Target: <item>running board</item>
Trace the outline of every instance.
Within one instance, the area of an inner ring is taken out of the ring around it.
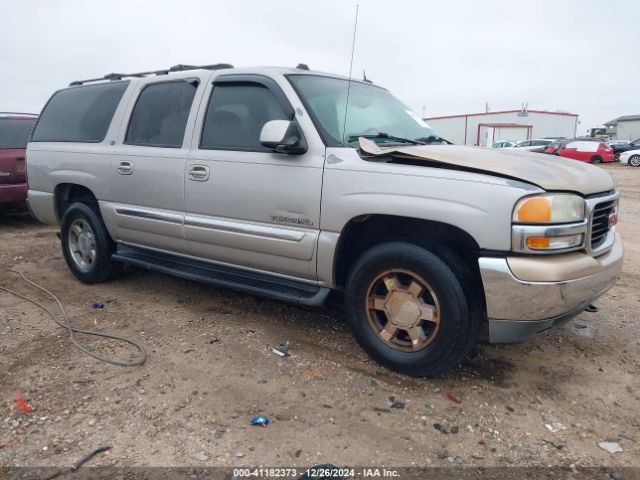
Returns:
[[[188,258],[127,246],[120,244],[112,256],[113,260],[195,281],[232,289],[234,290],[294,303],[315,306],[322,306],[331,290],[327,288],[319,287],[296,281],[224,266],[216,265]]]

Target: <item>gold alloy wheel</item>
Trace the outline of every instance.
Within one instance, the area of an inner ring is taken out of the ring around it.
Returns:
[[[416,273],[403,269],[394,269],[385,271],[379,275],[370,283],[366,298],[366,311],[369,324],[379,338],[386,344],[395,349],[407,352],[414,352],[424,349],[435,339],[438,333],[440,324],[440,310],[438,300],[432,288]]]

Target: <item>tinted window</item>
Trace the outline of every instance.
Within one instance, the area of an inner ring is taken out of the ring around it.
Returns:
[[[215,86],[208,107],[200,147],[213,149],[266,150],[260,143],[259,136],[262,128],[267,121],[279,119],[284,120],[289,119],[284,110],[272,92],[265,87],[258,84],[220,84]]]
[[[13,148],[22,149],[26,148],[33,126],[35,122],[35,118],[31,119],[5,118],[0,118],[0,148],[6,149]]]
[[[70,88],[56,92],[51,98],[45,107],[37,123],[31,141],[72,142],[101,142],[106,135],[111,120],[119,102],[129,82],[114,82]]]
[[[197,89],[197,81],[176,81],[148,85],[144,88],[139,96],[131,116],[125,142],[129,144],[159,147],[178,148],[182,147],[187,122],[194,96]]]

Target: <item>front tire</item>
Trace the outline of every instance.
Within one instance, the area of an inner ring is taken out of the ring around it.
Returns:
[[[84,283],[91,284],[104,282],[118,275],[122,269],[122,264],[111,259],[116,247],[109,235],[98,211],[85,203],[75,202],[65,212],[62,220],[60,237],[65,260],[69,268],[75,277]]]
[[[399,372],[414,376],[432,376],[446,371],[461,361],[477,341],[479,333],[479,317],[473,310],[473,301],[464,293],[475,290],[469,286],[462,262],[456,255],[443,248],[437,248],[439,255],[413,244],[395,242],[375,246],[362,255],[351,270],[346,286],[345,301],[348,320],[355,337],[364,350],[374,359],[383,365]]]
[[[629,165],[633,166],[634,167],[640,167],[640,155],[634,155],[629,158]]]

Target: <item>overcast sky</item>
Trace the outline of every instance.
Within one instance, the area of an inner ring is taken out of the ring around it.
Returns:
[[[385,86],[417,112],[431,116],[484,111],[486,101],[490,110],[513,109],[528,101],[529,108],[579,113],[578,134],[620,115],[640,113],[640,0],[448,0],[444,1],[322,0],[225,0],[74,1],[68,0],[0,0],[0,111],[39,111],[52,92],[76,79],[98,77],[110,72],[131,72],[165,68],[178,63],[203,64],[226,62],[239,66],[266,65],[294,66],[303,61],[315,69],[348,75],[356,2],[360,5],[353,72],[360,79],[363,71],[376,83]]]

